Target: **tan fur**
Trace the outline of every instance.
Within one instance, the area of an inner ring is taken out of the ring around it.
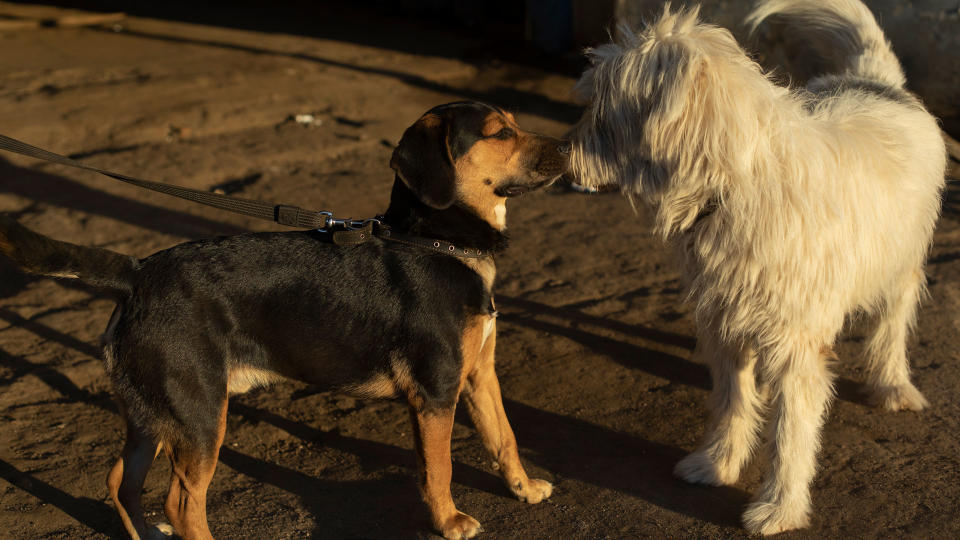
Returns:
[[[219,450],[224,438],[226,428],[227,400],[222,403],[219,419],[217,438],[211,448],[199,448],[186,441],[177,441],[163,445],[171,464],[171,482],[164,508],[166,515],[177,532],[186,539],[207,540],[213,539],[208,527],[206,512],[206,498],[207,490],[215,472]]]
[[[464,339],[463,346],[465,378],[462,396],[472,420],[477,429],[486,450],[493,460],[493,466],[499,473],[504,483],[519,500],[534,504],[550,496],[552,492],[552,484],[543,480],[528,478],[520,461],[515,437],[504,412],[499,384],[495,370],[496,319],[491,316],[474,318],[471,339]],[[474,356],[471,361],[466,360],[468,356]]]
[[[9,256],[14,252],[14,247],[3,233],[0,233],[0,252],[8,256]]]
[[[454,164],[458,182],[458,191],[459,199],[471,207],[494,228],[502,231],[506,228],[505,213],[505,198],[494,193],[496,180],[518,176],[522,173],[523,158],[529,150],[530,135],[522,130],[511,117],[492,112],[488,117],[481,132],[487,138],[507,127],[515,131],[517,135],[504,140],[496,139],[482,139],[477,141],[466,155],[460,157]]]
[[[463,258],[456,259],[475,271],[480,276],[487,291],[491,291],[496,278],[496,265],[492,258],[471,259]]]
[[[228,392],[232,394],[237,394],[244,393],[255,387],[265,386],[283,380],[284,377],[274,372],[241,365],[231,369],[228,376]]]
[[[392,398],[404,396],[411,400],[417,394],[413,379],[409,372],[408,363],[397,355],[391,359],[391,373],[378,373],[369,380],[349,385],[341,390],[346,393],[363,398]]]

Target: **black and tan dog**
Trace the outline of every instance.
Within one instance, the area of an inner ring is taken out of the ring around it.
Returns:
[[[401,397],[409,404],[419,463],[421,491],[435,527],[447,538],[470,538],[481,530],[478,521],[456,509],[450,493],[451,471],[450,442],[456,404],[462,395],[476,428],[508,488],[521,500],[534,504],[551,495],[551,483],[527,477],[519,459],[514,435],[506,419],[494,366],[495,324],[491,289],[495,275],[493,255],[505,246],[505,198],[548,185],[567,169],[569,146],[563,141],[521,130],[510,114],[480,103],[464,102],[435,107],[406,130],[390,164],[397,174],[384,224],[401,237],[433,239],[459,257],[414,242],[394,241],[383,234],[351,247],[333,245],[325,232],[256,233],[182,244],[140,260],[113,252],[62,243],[31,232],[6,217],[0,218],[0,250],[28,272],[79,279],[112,294],[119,302],[105,334],[105,361],[128,432],[122,455],[107,477],[108,488],[127,531],[134,539],[148,536],[139,496],[147,471],[162,448],[172,462],[172,480],[164,509],[175,530],[187,539],[210,538],[204,503],[225,431],[228,395],[283,378],[300,379],[324,388],[375,398]]]

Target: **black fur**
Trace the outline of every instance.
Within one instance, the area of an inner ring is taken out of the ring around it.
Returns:
[[[327,232],[256,233],[184,243],[140,260],[100,249],[85,248],[45,238],[4,217],[0,221],[0,250],[28,271],[50,275],[73,274],[85,282],[112,292],[119,302],[106,336],[106,365],[128,423],[128,440],[161,441],[172,455],[216,456],[231,373],[272,374],[305,381],[325,390],[355,390],[369,383],[383,393],[404,392],[415,414],[452,413],[465,375],[462,340],[472,316],[491,315],[492,293],[476,269],[451,255],[374,237],[356,246],[335,246]],[[483,104],[457,103],[433,109],[436,117],[407,129],[391,163],[398,172],[384,221],[396,232],[436,239],[494,254],[505,248],[508,238],[457,199],[459,188],[453,164],[480,138],[485,119],[498,110]],[[558,139],[532,135],[520,150],[529,162],[516,179],[494,179],[500,184],[533,190],[560,175],[567,164]],[[489,180],[483,187],[492,190],[497,186]]]
[[[26,271],[46,275],[73,276],[100,289],[115,298],[123,298],[129,296],[131,292],[130,286],[139,265],[135,258],[103,249],[83,247],[55,240],[36,233],[24,227],[8,216],[0,213],[0,251]]]
[[[129,413],[146,415],[133,421],[145,426],[160,418],[192,433],[196,442],[206,443],[216,416],[211,414],[224,399],[229,369],[240,365],[269,370],[328,389],[339,389],[368,380],[378,373],[389,375],[391,358],[406,362],[427,408],[451,407],[460,378],[460,335],[467,315],[484,313],[491,300],[478,275],[453,257],[376,239],[352,248],[332,245],[322,232],[250,234],[183,244],[144,259],[132,285],[133,295],[121,306],[114,335],[112,377],[125,402],[140,404]],[[161,373],[164,385],[154,384]]]
[[[915,95],[905,90],[898,88],[867,78],[832,75],[820,78],[815,85],[811,85],[808,89],[821,99],[848,92],[857,92],[869,94],[907,106],[922,108],[922,104]]]

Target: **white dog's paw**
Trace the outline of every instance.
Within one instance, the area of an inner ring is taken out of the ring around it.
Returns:
[[[803,528],[809,525],[808,512],[806,508],[800,508],[796,505],[778,504],[758,501],[750,504],[743,515],[743,524],[748,531],[753,534],[771,535],[791,530]]]
[[[530,479],[525,483],[518,483],[511,487],[511,490],[519,500],[531,504],[536,504],[547,498],[552,494],[553,488],[552,484],[544,480],[536,479]]]
[[[717,486],[730,485],[736,482],[738,476],[735,472],[727,470],[712,461],[704,451],[698,450],[691,453],[677,463],[674,469],[675,476],[689,483]]]
[[[149,528],[147,532],[148,540],[170,540],[175,537],[175,530],[169,523],[161,522]]]
[[[929,402],[911,382],[904,385],[879,387],[873,389],[872,400],[875,404],[887,410],[894,411],[906,410],[919,411],[929,406]]]

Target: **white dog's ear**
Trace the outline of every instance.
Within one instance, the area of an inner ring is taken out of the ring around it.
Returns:
[[[763,103],[769,107],[772,101],[760,97],[770,93],[772,87],[742,50],[728,31],[714,26],[697,24],[690,13],[679,13],[663,19],[651,29],[651,38],[638,49],[642,64],[639,72],[637,92],[643,97],[647,107],[642,138],[652,164],[661,164],[666,175],[647,174],[644,179],[645,197],[658,207],[655,230],[663,237],[669,237],[692,226],[704,208],[721,201],[732,180],[737,181],[750,174],[752,149],[761,144]]]

